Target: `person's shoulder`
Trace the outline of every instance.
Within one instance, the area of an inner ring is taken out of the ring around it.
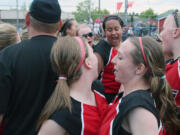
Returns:
[[[67,108],[61,108],[63,109],[59,109],[54,112],[54,113],[48,118],[56,122],[60,125],[64,127],[63,125],[67,125],[68,123],[68,121],[66,121],[72,117],[72,116],[70,112]]]
[[[51,116],[50,118],[54,119],[58,119],[60,117],[65,117],[69,115],[70,115],[70,111],[66,108],[61,108],[63,109],[59,109],[54,112]]]
[[[105,66],[106,65],[109,59],[111,51],[112,46],[107,42],[109,41],[107,41],[104,39],[100,41],[99,42],[97,45],[95,45],[93,49],[94,49],[94,52],[98,53],[102,58],[104,62]]]
[[[150,108],[154,106],[154,100],[151,93],[149,91],[145,90],[138,90],[134,92],[133,92],[122,98],[121,107],[124,107],[129,106],[131,108],[132,106],[132,108],[136,106],[146,106],[150,107]]]
[[[146,109],[141,107],[139,107],[132,109],[128,114],[128,119],[129,125],[131,129],[132,133],[139,133],[139,130],[143,128],[142,133],[146,134],[147,132],[152,134],[154,133],[158,133],[158,125],[156,116],[152,113]]]
[[[57,133],[60,134],[60,133],[65,134],[65,132],[66,132],[64,128],[59,125],[59,124],[52,120],[48,120],[43,123],[39,132],[38,135],[47,135],[51,134],[56,135]]]
[[[111,46],[106,39],[103,39],[99,41],[96,46],[99,47],[97,46],[107,47],[111,48]]]
[[[101,81],[97,79],[92,83],[91,89],[92,87],[92,90],[96,90],[98,92],[103,94],[104,90],[104,87]]]
[[[23,47],[26,43],[28,41],[22,41],[22,42],[11,45],[7,47],[0,51],[0,57],[10,58],[10,57],[14,58],[14,55],[17,54],[18,54],[18,52],[22,49],[20,48],[24,48]]]
[[[126,107],[124,108],[130,109],[138,107],[142,107],[147,109],[151,111],[152,112],[153,112],[157,115],[155,104],[155,101],[152,95],[152,94],[149,89],[147,90],[138,90],[129,94],[123,98],[122,99],[122,104],[121,104],[123,108]]]
[[[155,106],[155,101],[152,96],[151,92],[150,92],[147,90],[138,90],[136,91],[131,93],[126,96],[121,98],[122,99],[120,104],[119,106],[119,110],[120,110],[122,115],[119,116],[121,116],[125,115],[128,112],[135,108],[136,108],[140,107],[145,109],[151,112],[158,118],[159,118],[157,110]]]

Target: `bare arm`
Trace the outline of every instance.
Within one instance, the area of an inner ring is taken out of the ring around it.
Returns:
[[[133,134],[131,135],[158,135],[158,125],[156,117],[149,111],[144,108],[140,107],[134,109],[128,114],[127,119],[128,127],[129,131]]]
[[[44,122],[41,127],[39,131],[38,135],[66,135],[66,131],[63,129],[65,128],[63,128],[54,121],[52,120],[48,120]]]
[[[1,124],[3,117],[2,113],[1,115],[0,113],[0,124]]]
[[[98,60],[98,73],[99,73],[103,70],[104,66],[104,63],[102,57],[98,54],[100,53],[95,52],[94,53],[96,56]]]

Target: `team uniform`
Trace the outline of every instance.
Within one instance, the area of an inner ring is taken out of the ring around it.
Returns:
[[[122,97],[122,93],[119,94],[115,99],[112,104],[113,105],[110,105],[106,113],[105,115],[104,113],[104,118],[102,121],[102,122],[99,133],[101,135],[132,135],[132,134],[126,131],[122,126],[122,122],[125,117],[128,113],[128,112],[137,107],[142,107],[148,110],[157,118],[159,130],[159,135],[162,135],[162,129],[161,122],[159,117],[158,112],[156,108],[154,103],[154,99],[152,97],[150,92],[148,91],[143,90],[140,90],[133,92],[124,97]]]
[[[70,135],[98,135],[98,131],[100,126],[101,120],[101,115],[107,107],[106,107],[108,104],[104,96],[99,91],[93,90],[93,91],[95,95],[97,106],[94,106],[82,103],[72,98],[71,97],[72,107],[72,112],[68,112],[70,111],[66,108],[58,110],[54,113],[53,114],[49,119],[53,120],[66,130]]]
[[[180,106],[180,58],[179,58],[174,61],[170,61],[166,66],[166,78],[168,81],[170,85],[174,96],[176,101],[176,104],[179,108]]]
[[[118,93],[120,87],[120,83],[115,81],[115,76],[113,72],[114,67],[114,63],[113,65],[112,60],[114,57],[118,52],[118,50],[114,48],[109,44],[107,40],[103,39],[105,40],[101,40],[94,48],[94,51],[98,53],[102,58],[104,63],[104,68],[102,72],[101,71],[100,79],[104,86],[104,90],[106,94],[114,94],[114,95]]]
[[[0,114],[4,114],[4,122],[3,135],[37,135],[37,132],[35,130],[41,111],[55,88],[57,76],[52,70],[50,60],[50,52],[53,45],[57,38],[51,36],[45,35],[36,36],[31,38],[30,40],[26,40],[17,44],[8,47],[4,49],[0,52]]]

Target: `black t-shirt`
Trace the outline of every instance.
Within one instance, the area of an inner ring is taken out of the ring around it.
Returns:
[[[36,135],[35,129],[41,110],[53,91],[56,84],[56,76],[51,67],[50,58],[50,52],[54,42],[56,39],[55,37],[44,35],[34,37],[29,40],[24,41],[18,44],[10,46],[6,48],[0,52],[0,114],[3,114],[5,119],[5,126],[3,130],[3,135]]]

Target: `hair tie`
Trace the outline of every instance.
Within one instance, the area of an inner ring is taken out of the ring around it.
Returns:
[[[85,47],[83,42],[81,38],[79,37],[74,37],[78,42],[80,46],[81,52],[81,59],[79,65],[78,65],[76,70],[74,71],[77,72],[79,70],[85,58]]]
[[[164,75],[159,78],[164,79],[167,77]]]
[[[58,80],[67,80],[67,77],[62,75],[58,77]]]

